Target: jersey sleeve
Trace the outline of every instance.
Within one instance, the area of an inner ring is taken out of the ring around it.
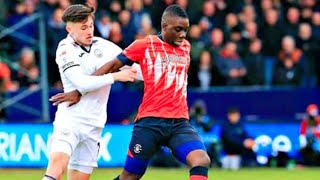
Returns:
[[[145,55],[145,51],[147,47],[147,42],[146,38],[144,39],[142,39],[136,40],[126,48],[125,49],[122,53],[117,56],[118,59],[124,64],[129,65],[127,64],[132,65],[132,62],[129,61],[138,62],[138,63],[143,60]]]
[[[114,82],[113,76],[110,74],[108,74],[100,76],[94,76],[86,75],[83,71],[78,60],[75,55],[78,54],[73,51],[73,49],[72,45],[63,44],[59,46],[59,47],[56,54],[56,61],[58,65],[60,73],[60,74],[65,76],[78,91],[82,94],[95,90],[101,87],[106,85],[113,84]]]

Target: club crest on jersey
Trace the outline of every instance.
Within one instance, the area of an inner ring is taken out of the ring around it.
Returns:
[[[102,51],[99,49],[95,49],[94,52],[95,56],[99,58],[103,57]]]
[[[140,153],[142,149],[142,146],[140,144],[136,144],[134,147],[134,152],[136,153]]]

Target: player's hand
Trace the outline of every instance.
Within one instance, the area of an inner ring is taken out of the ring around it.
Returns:
[[[114,77],[114,81],[119,81],[126,82],[128,81],[133,82],[135,79],[137,72],[137,70],[132,68],[125,68],[118,72],[112,73],[113,77]]]
[[[69,102],[69,107],[79,102],[81,97],[80,91],[79,93],[77,90],[75,90],[70,92],[64,93],[59,93],[53,96],[49,99],[52,103],[53,101],[53,105],[56,106],[61,103],[65,102]]]

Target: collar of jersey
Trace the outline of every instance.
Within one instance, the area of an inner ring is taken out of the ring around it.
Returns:
[[[159,38],[163,41],[164,41],[163,37],[161,33],[159,33],[157,34],[158,38]]]
[[[88,53],[90,53],[92,45],[92,44],[97,42],[99,40],[93,40],[91,46],[90,44],[88,51],[87,48],[84,46],[79,44],[69,35],[68,34],[68,39],[70,39],[74,44],[79,46],[82,50]]]

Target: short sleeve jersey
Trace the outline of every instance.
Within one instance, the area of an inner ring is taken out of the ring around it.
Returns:
[[[118,57],[124,63],[131,61],[137,62],[140,65],[144,82],[144,92],[143,99],[138,111],[137,119],[145,117],[176,118],[182,118],[189,119],[187,102],[186,100],[187,92],[186,94],[187,84],[187,73],[190,62],[190,45],[188,41],[184,40],[181,45],[176,47],[164,42],[160,36],[154,35],[150,35],[143,39],[136,40],[121,53]]]

